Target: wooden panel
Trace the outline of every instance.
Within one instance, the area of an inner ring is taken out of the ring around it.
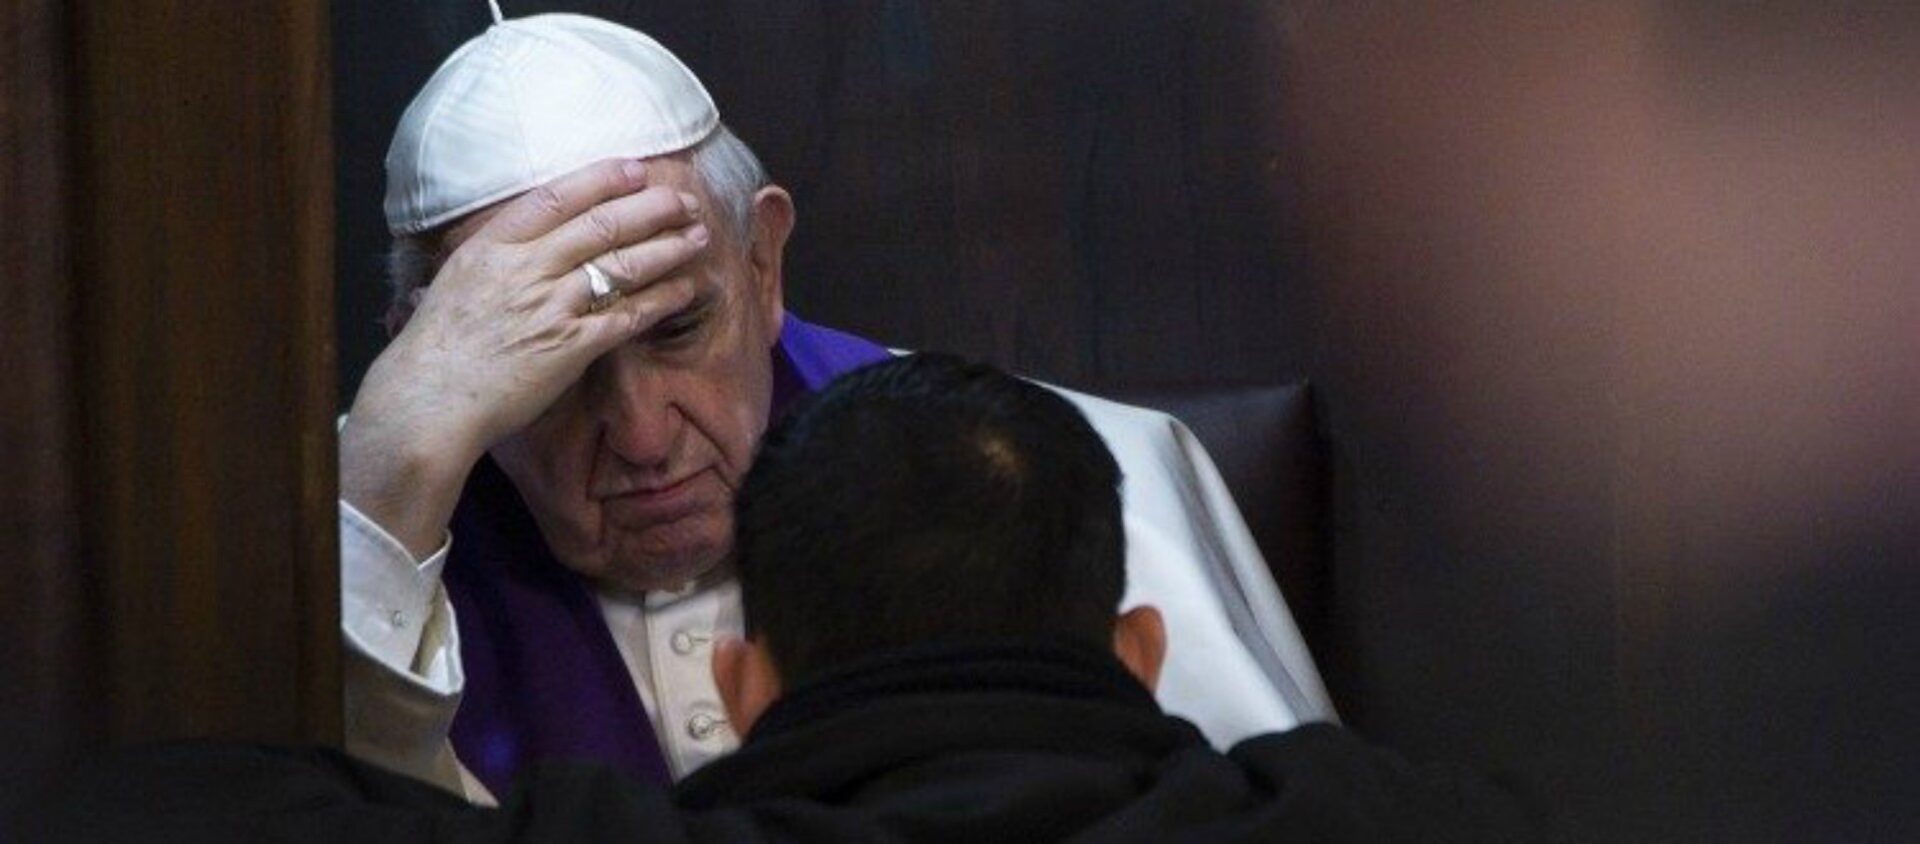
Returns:
[[[245,4],[103,0],[74,7],[73,282],[78,307],[73,329],[84,544],[79,562],[97,580],[104,729],[113,741],[197,735],[333,740],[339,735],[338,587],[334,492],[330,125],[326,6],[317,2]]]
[[[95,658],[88,608],[89,583],[78,561],[79,533],[76,504],[72,344],[68,335],[74,299],[69,281],[67,168],[65,4],[46,0],[8,0],[0,52],[0,220],[8,221],[0,232],[0,359],[7,371],[0,379],[0,561],[0,640],[6,643],[0,662],[0,782],[19,782],[66,748],[82,745],[98,734]],[[6,818],[19,789],[0,787],[0,818]]]

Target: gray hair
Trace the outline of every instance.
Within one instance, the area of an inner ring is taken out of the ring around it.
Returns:
[[[722,124],[689,151],[691,165],[712,199],[719,205],[720,221],[733,242],[744,251],[752,245],[751,226],[755,193],[770,182],[764,167],[750,148]],[[387,276],[392,295],[387,315],[388,328],[396,331],[413,309],[417,292],[429,282],[443,259],[441,242],[446,226],[431,231],[408,235],[395,235],[387,256]]]

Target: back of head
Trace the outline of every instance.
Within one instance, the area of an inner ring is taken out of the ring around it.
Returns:
[[[943,355],[921,354],[887,361],[847,375],[800,405],[770,432],[736,500],[736,559],[749,631],[764,641],[787,684],[800,682],[858,659],[899,647],[1013,640],[1067,643],[1107,651],[1124,582],[1124,550],[1116,462],[1078,409],[1054,392],[986,367]]]

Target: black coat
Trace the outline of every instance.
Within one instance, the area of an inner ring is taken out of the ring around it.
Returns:
[[[174,745],[134,753],[76,779],[37,826],[49,841],[507,842],[1038,841],[1498,841],[1542,838],[1537,819],[1516,796],[1479,777],[1415,766],[1332,725],[1315,725],[1244,741],[1225,754],[1213,751],[1193,725],[1161,713],[1151,697],[1110,657],[1050,647],[924,651],[867,664],[798,689],[770,708],[736,754],[710,764],[668,794],[602,768],[560,764],[537,769],[495,811],[469,807],[456,798],[332,753],[224,745]]]

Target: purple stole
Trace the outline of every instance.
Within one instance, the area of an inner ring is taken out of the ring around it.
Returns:
[[[452,547],[443,577],[457,620],[466,687],[450,732],[459,760],[496,795],[505,795],[516,775],[529,765],[546,760],[586,760],[608,764],[642,780],[665,784],[671,782],[664,758],[633,683],[588,583],[554,559],[519,493],[491,459],[482,459],[471,474],[451,523]],[[774,385],[772,412],[775,418],[794,398],[819,390],[837,376],[888,356],[886,349],[857,337],[802,322],[789,314],[773,353]]]

